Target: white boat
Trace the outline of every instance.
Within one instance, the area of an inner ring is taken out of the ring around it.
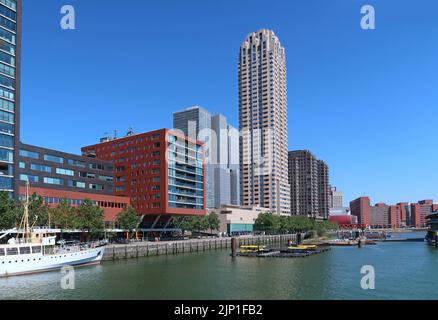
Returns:
[[[56,235],[49,229],[33,229],[29,227],[29,216],[28,211],[29,199],[28,194],[24,206],[24,212],[20,227],[15,238],[10,238],[7,244],[0,245],[0,278],[5,277],[43,272],[59,269],[66,266],[80,266],[100,264],[104,253],[105,247],[104,243],[98,243],[84,244],[78,243],[70,245],[62,241],[56,245]],[[10,230],[5,232],[0,238],[1,239],[17,230]]]

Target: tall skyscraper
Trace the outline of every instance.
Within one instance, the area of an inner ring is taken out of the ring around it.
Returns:
[[[222,205],[240,205],[240,175],[239,163],[237,158],[239,153],[239,132],[229,124],[228,126],[226,117],[220,114],[214,116],[202,107],[197,106],[173,113],[173,123],[174,129],[179,130],[190,137],[201,141],[205,143],[206,162],[206,180],[207,208],[218,208]]]
[[[18,197],[19,179],[17,179],[18,165],[19,143],[20,121],[20,76],[21,54],[21,31],[22,0],[1,0],[0,3],[0,190],[8,192],[12,198],[12,196]]]
[[[306,215],[310,217],[320,217],[327,218],[329,211],[329,170],[327,165],[322,160],[318,160],[310,151],[306,150],[289,151],[289,177],[291,200],[291,215]]]
[[[288,147],[286,63],[285,50],[272,30],[263,29],[248,35],[240,48],[240,56],[238,69],[239,79],[239,128],[241,133],[240,146],[241,190],[242,204],[246,206],[255,205],[268,208],[274,213],[288,215],[290,214],[290,189],[288,181]]]

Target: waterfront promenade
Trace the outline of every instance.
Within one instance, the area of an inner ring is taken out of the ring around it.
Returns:
[[[128,244],[123,244],[107,245],[103,259],[107,261],[123,259],[130,259],[153,256],[182,254],[196,252],[202,252],[216,250],[231,249],[231,237],[225,238],[210,238],[174,241],[152,242],[135,242]],[[243,236],[236,237],[238,246],[245,245],[256,245],[285,244],[289,241],[296,242],[297,238],[297,234],[288,234],[286,235]]]

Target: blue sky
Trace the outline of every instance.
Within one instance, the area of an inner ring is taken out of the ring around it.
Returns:
[[[96,143],[105,132],[124,134],[131,125],[137,133],[172,126],[172,112],[193,105],[201,105],[214,113],[223,113],[233,125],[238,126],[237,64],[239,46],[248,34],[261,28],[273,29],[287,51],[289,138],[290,149],[310,149],[317,157],[326,161],[330,168],[331,183],[345,192],[345,203],[364,194],[370,196],[372,202],[416,201],[425,198],[438,199],[438,157],[436,120],[438,116],[438,2],[434,0],[286,0],[219,0],[133,0],[129,1],[97,0],[24,0],[24,27],[22,59],[22,120],[21,138],[23,142],[79,154],[81,146]],[[69,3],[76,8],[76,30],[66,31],[60,28],[60,7]],[[360,28],[361,5],[373,4],[376,11],[376,30],[366,32]]]

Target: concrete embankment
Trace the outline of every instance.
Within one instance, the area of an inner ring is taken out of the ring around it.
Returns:
[[[171,255],[216,250],[231,249],[231,238],[208,238],[206,239],[201,239],[166,242],[136,242],[125,245],[107,245],[103,259],[103,260],[108,261],[122,259],[130,259],[142,257],[165,255]],[[296,242],[297,238],[297,234],[290,234],[286,235],[252,236],[239,237],[237,238],[238,246],[247,245],[262,245],[285,244],[289,241]]]

